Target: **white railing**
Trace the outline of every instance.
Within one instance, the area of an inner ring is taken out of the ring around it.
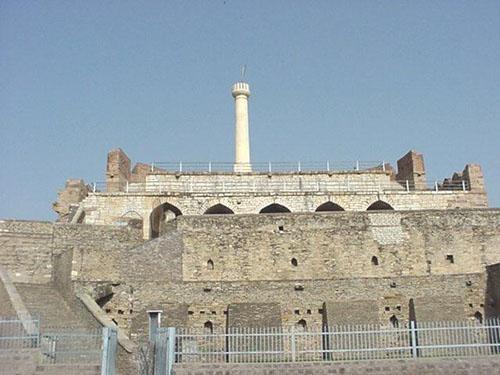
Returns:
[[[412,182],[407,180],[403,181],[359,181],[346,179],[342,181],[302,181],[298,180],[282,181],[233,181],[215,180],[210,182],[192,181],[150,181],[138,183],[95,182],[90,185],[90,190],[95,193],[107,191],[133,193],[202,193],[309,193],[315,192],[326,193],[371,192],[384,192],[443,191],[469,191],[469,184],[465,180],[450,182],[445,185],[438,183],[416,185]]]
[[[500,319],[482,321],[409,323],[399,326],[384,327],[372,324],[323,327],[318,329],[296,328],[233,328],[225,332],[208,332],[197,329],[177,328],[160,328],[155,340],[164,353],[157,353],[165,363],[162,367],[171,368],[173,363],[189,362],[208,363],[220,362],[243,363],[291,362],[302,361],[338,361],[443,357],[496,355],[500,353]]]
[[[296,162],[257,162],[248,164],[238,163],[239,170],[258,172],[278,173],[281,172],[287,173],[294,172],[331,172],[376,170],[385,171],[385,162],[381,161],[309,161],[303,162],[300,161]],[[217,172],[234,172],[235,162],[187,162],[180,161],[176,162],[154,162],[150,163],[150,172],[175,172],[179,173],[200,172],[216,173]]]

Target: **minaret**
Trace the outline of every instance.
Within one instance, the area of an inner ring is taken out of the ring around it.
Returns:
[[[232,88],[232,95],[235,100],[235,157],[234,172],[251,172],[250,155],[249,132],[248,107],[248,99],[250,95],[249,85],[244,82],[236,82]]]

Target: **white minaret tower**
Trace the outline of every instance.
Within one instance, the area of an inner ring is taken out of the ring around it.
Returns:
[[[250,155],[249,132],[248,101],[250,94],[249,84],[243,82],[236,82],[232,88],[232,95],[235,100],[235,157],[234,172],[251,172]]]

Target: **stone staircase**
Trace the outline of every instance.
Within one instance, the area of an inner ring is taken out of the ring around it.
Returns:
[[[59,292],[50,285],[44,284],[38,284],[16,283],[15,285],[27,309],[34,318],[40,318],[41,330],[50,329],[73,328],[87,328],[86,325],[79,321]]]

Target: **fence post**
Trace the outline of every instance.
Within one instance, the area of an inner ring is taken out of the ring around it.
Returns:
[[[116,360],[117,338],[117,331],[113,328],[107,327],[103,327],[102,336],[103,343],[102,350],[101,375],[116,375],[115,366]]]
[[[268,172],[271,173],[272,171],[272,167],[271,162],[268,162]]]
[[[417,348],[416,332],[415,321],[413,320],[410,321],[411,337],[411,344],[412,354],[412,358],[416,359],[418,355]]]
[[[180,161],[179,164],[179,172],[182,173],[182,161]]]
[[[359,166],[359,162],[357,159],[356,164],[356,171],[359,171],[360,167]]]
[[[167,359],[166,363],[167,367],[167,375],[171,375],[172,373],[173,364],[175,363],[175,346],[176,336],[175,327],[168,327],[167,330]]]
[[[129,193],[129,181],[126,181],[126,193]]]
[[[213,163],[209,162],[208,167],[208,172],[211,173],[212,171],[212,164]]]
[[[297,164],[297,168],[298,172],[301,172],[301,164],[300,160]]]
[[[439,182],[435,181],[435,191],[438,192],[438,183]]]
[[[409,180],[406,180],[406,190],[408,193],[410,189],[409,188]]]
[[[151,172],[154,172],[154,163],[151,163]]]
[[[330,170],[330,162],[328,161],[326,163],[328,173]]]
[[[462,180],[462,190],[465,191],[466,191],[466,187],[465,180]]]
[[[292,362],[295,362],[296,360],[296,349],[295,330],[293,326],[291,328],[290,334],[291,342],[291,346]]]
[[[383,161],[382,164],[382,169],[385,173],[386,170],[385,161]]]
[[[96,191],[96,184],[94,181],[93,186],[93,193],[97,192]]]

